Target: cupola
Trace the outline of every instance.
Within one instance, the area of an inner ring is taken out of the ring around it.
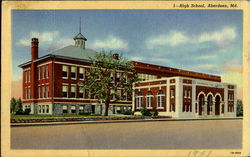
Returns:
[[[85,49],[85,41],[87,41],[87,40],[81,33],[81,19],[80,17],[79,29],[79,33],[73,38],[75,41],[75,46],[81,48]]]

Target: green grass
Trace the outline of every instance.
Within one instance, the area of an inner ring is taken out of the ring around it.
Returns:
[[[102,117],[104,116],[92,115],[84,115],[68,114],[61,114],[57,115],[11,115],[11,119],[39,119],[54,118],[80,118],[87,117],[91,118],[98,117]],[[111,116],[107,116],[110,117],[132,117],[129,115],[113,115]]]

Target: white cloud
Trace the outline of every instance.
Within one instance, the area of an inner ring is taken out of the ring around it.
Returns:
[[[237,37],[236,32],[234,28],[226,27],[222,29],[223,30],[213,32],[209,32],[203,33],[198,37],[198,41],[199,43],[204,42],[210,42],[208,41],[219,43],[224,43],[226,41],[231,41]]]
[[[118,50],[116,49],[124,50],[128,50],[128,44],[127,42],[123,40],[118,37],[112,36],[114,35],[109,35],[107,39],[105,40],[95,40],[92,45],[93,48],[98,49],[107,49]]]
[[[39,42],[50,42],[55,41],[53,40],[59,36],[59,32],[58,31],[46,32],[42,32],[32,31],[28,36],[21,39],[17,42],[17,45],[24,46],[30,46],[31,40],[31,38],[35,38],[34,37],[39,39]]]
[[[236,39],[237,35],[235,28],[231,27],[225,27],[220,30],[211,32],[204,32],[200,34],[193,34],[189,35],[184,32],[176,30],[170,31],[167,33],[148,38],[146,41],[147,48],[151,49],[156,47],[159,46],[172,46],[172,47],[181,45],[186,44],[197,44],[207,42],[212,42],[216,44],[222,49],[231,46],[231,42],[235,39]]]
[[[64,47],[69,45],[73,45],[74,43],[73,39],[69,38],[62,38],[58,40],[49,45],[47,49],[49,51],[53,51]]]
[[[147,45],[148,48],[152,48],[156,46],[162,46],[166,45],[173,46],[178,46],[178,45],[187,43],[189,40],[189,39],[185,34],[185,33],[178,31],[171,31],[167,34],[165,34],[159,35],[155,37],[151,37],[150,39],[146,41]]]

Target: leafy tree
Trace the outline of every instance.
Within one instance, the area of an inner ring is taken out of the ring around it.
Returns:
[[[91,67],[86,72],[86,77],[85,81],[80,81],[79,84],[85,91],[85,96],[88,92],[90,97],[98,99],[99,103],[105,103],[105,111],[104,115],[108,117],[108,110],[111,102],[116,102],[125,98],[119,91],[118,88],[122,88],[127,95],[127,96],[132,95],[132,84],[138,80],[134,67],[127,59],[122,56],[118,58],[113,58],[112,51],[108,52],[103,50],[99,53],[97,53],[95,57],[91,59]],[[115,77],[119,74],[120,77],[118,78]]]
[[[11,114],[12,114],[16,112],[15,109],[16,104],[16,100],[13,96],[10,102],[10,110]]]
[[[238,118],[239,116],[243,116],[243,105],[242,100],[237,100],[237,114]]]
[[[18,114],[23,112],[22,106],[22,102],[20,98],[16,101],[16,105],[15,108],[16,114]]]

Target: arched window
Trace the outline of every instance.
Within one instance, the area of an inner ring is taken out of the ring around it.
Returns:
[[[142,102],[143,96],[141,92],[138,92],[136,98],[136,108],[140,108],[142,106]]]
[[[164,101],[164,94],[162,90],[161,89],[158,93],[157,98],[157,107],[163,107]]]
[[[146,104],[146,106],[149,108],[151,108],[153,103],[153,96],[151,91],[149,91],[148,93],[147,91],[146,101],[147,99]]]

